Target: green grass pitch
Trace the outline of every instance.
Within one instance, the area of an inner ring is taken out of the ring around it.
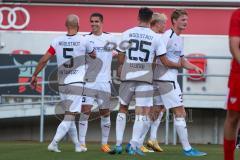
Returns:
[[[145,157],[135,156],[130,156],[125,153],[118,155],[109,155],[100,151],[100,144],[88,144],[88,151],[84,153],[75,153],[73,145],[70,143],[60,143],[59,148],[63,151],[60,153],[55,153],[47,151],[47,143],[29,142],[25,142],[17,141],[15,142],[0,142],[0,160],[191,160],[189,159],[198,160],[223,160],[223,154],[221,145],[194,145],[194,147],[200,150],[208,153],[208,155],[203,157],[196,157],[190,158],[183,155],[181,149],[180,145],[175,146],[171,145],[162,145],[164,152],[160,153],[154,152],[156,153],[147,153]],[[239,154],[240,150],[236,150],[236,160],[240,159]]]

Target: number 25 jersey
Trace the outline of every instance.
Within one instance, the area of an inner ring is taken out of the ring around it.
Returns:
[[[123,33],[121,42],[126,41],[130,42],[130,48],[129,48],[124,51],[121,47],[121,43],[119,46],[119,50],[126,53],[125,54],[126,57],[121,74],[121,80],[124,81],[139,81],[152,83],[153,75],[152,69],[152,65],[155,55],[161,55],[166,53],[166,48],[159,34],[157,34],[149,28],[145,27],[135,27],[133,28],[128,30]]]

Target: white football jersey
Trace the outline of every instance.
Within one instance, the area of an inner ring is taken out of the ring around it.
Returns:
[[[86,70],[86,65],[85,58],[86,54],[93,52],[93,47],[89,41],[84,37],[80,35],[76,34],[77,35],[66,35],[55,38],[51,44],[49,51],[50,53],[54,55],[55,54],[57,58],[58,70],[58,74],[59,84],[67,84],[79,82],[83,82]]]
[[[120,47],[117,48],[122,52],[125,52],[126,57],[121,75],[121,80],[126,81],[140,81],[149,82],[151,83],[153,78],[152,65],[155,55],[161,55],[166,53],[166,48],[164,43],[160,35],[156,33],[149,28],[145,27],[142,27],[138,26],[140,27],[135,27],[124,32],[122,36],[122,41],[120,42],[126,41],[130,42],[131,46],[128,50],[124,50]]]
[[[176,63],[180,60],[180,57],[184,56],[183,51],[183,38],[175,33],[172,29],[168,29],[163,35],[162,33],[162,37],[166,46],[166,54],[165,54],[168,59],[169,60]],[[156,67],[154,71],[154,79],[157,80],[169,80],[173,81],[177,79],[178,70],[176,69],[169,68],[163,65],[161,62],[159,57],[157,57],[156,63],[157,63]]]
[[[107,50],[104,48],[107,43],[110,42],[116,43],[114,36],[111,34],[103,32],[100,36],[99,34],[98,36],[91,33],[87,35],[85,35],[90,42],[93,46],[96,52],[96,57],[102,61],[101,66],[98,67],[101,67],[100,72],[99,70],[95,81],[98,82],[107,82],[111,81],[111,71],[112,55],[112,51]],[[95,61],[94,59],[93,61]],[[91,65],[90,63],[89,65]]]

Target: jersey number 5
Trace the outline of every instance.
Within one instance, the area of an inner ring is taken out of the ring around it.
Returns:
[[[65,63],[63,64],[65,68],[72,68],[74,64],[73,57],[72,55],[67,55],[67,52],[72,52],[73,50],[73,48],[63,48],[63,57],[67,59],[70,59],[70,63]]]

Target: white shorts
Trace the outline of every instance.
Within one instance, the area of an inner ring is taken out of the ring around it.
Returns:
[[[74,112],[81,112],[82,98],[83,84],[81,83],[75,83],[75,84],[60,86],[59,87],[59,92],[61,100],[60,105],[61,103],[61,107],[63,107],[65,111]]]
[[[154,84],[154,101],[153,99],[154,105],[165,105],[163,106],[167,109],[174,108],[179,106],[183,106],[183,104],[182,93],[179,85],[177,81],[155,81]]]
[[[108,109],[110,108],[111,92],[111,86],[110,82],[87,82],[84,86],[83,99],[82,104],[85,105],[92,105],[94,104],[94,100],[96,100],[97,104],[98,104],[99,108],[104,109]]]
[[[134,94],[135,96],[136,102],[136,106],[141,107],[152,107],[153,105],[153,85],[145,82],[135,82],[125,81],[127,82],[123,82],[120,84],[119,93],[119,100],[122,105],[129,105],[130,102],[133,96]]]

